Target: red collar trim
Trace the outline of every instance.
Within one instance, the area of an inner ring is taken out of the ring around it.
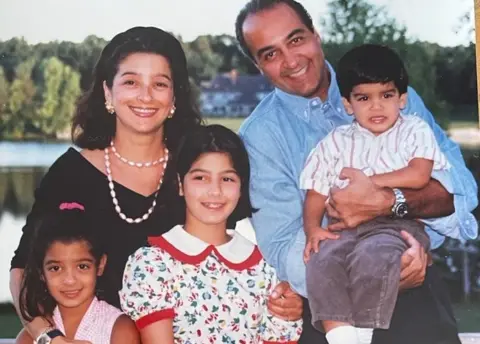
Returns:
[[[169,242],[162,236],[158,236],[154,237],[149,237],[148,241],[151,246],[155,246],[165,250],[174,258],[184,263],[195,265],[197,265],[204,261],[209,254],[213,251],[220,261],[230,268],[234,270],[240,271],[248,269],[258,264],[263,257],[256,245],[251,255],[245,260],[239,263],[234,263],[228,260],[217,250],[215,246],[210,245],[203,251],[197,255],[193,256],[187,254],[179,250]]]

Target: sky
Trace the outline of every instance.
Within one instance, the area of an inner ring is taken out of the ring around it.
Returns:
[[[22,36],[30,43],[46,42],[57,40],[80,42],[88,35],[93,34],[108,40],[118,33],[134,26],[156,26],[182,36],[183,40],[190,41],[203,34],[234,34],[234,20],[246,0],[0,0],[0,41]],[[452,46],[460,44],[469,44],[472,37],[465,29],[458,34],[454,32],[460,21],[460,17],[468,12],[473,14],[474,0],[368,0],[373,4],[385,6],[389,14],[395,17],[398,22],[406,26],[408,37],[436,43],[445,46]],[[326,15],[326,0],[300,0],[312,16],[317,26],[322,15]]]

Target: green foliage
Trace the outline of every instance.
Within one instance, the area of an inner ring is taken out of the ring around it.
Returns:
[[[221,55],[223,59],[222,64],[219,68],[219,72],[228,72],[234,69],[243,74],[255,74],[259,72],[257,68],[240,50],[237,44],[236,40],[233,36],[225,35],[220,35],[218,36],[211,36],[212,44],[212,50],[216,53]]]
[[[195,82],[198,83],[203,80],[208,80],[215,76],[222,63],[222,56],[212,50],[211,36],[200,36],[190,43],[184,44],[184,48],[188,62],[188,67],[189,73]]]
[[[5,75],[4,68],[0,66],[0,139],[2,132],[6,132],[8,126],[10,121],[11,121],[10,117],[7,112],[7,109],[10,91],[10,84],[7,79]]]
[[[33,57],[17,65],[13,80],[9,86],[8,80],[2,80],[3,70],[0,74],[0,103],[5,98],[4,105],[0,107],[0,137],[7,137],[17,139],[33,134],[46,137],[55,137],[59,133],[65,130],[70,122],[75,109],[75,103],[81,92],[80,85],[80,74],[54,57],[44,58],[36,67]]]
[[[436,91],[447,101],[453,104],[463,104],[472,102],[477,97],[476,86],[476,78],[475,67],[476,63],[475,54],[475,46],[472,42],[469,46],[448,47],[442,48],[437,46],[436,53],[434,57],[434,63],[436,68],[437,84]]]
[[[61,62],[57,57],[50,57],[42,60],[38,69],[39,75],[38,90],[36,96],[35,116],[32,121],[32,126],[45,135],[51,137],[55,137],[57,133],[65,130],[71,121],[75,108],[75,103],[81,92],[80,87],[80,75],[70,67]]]
[[[32,53],[32,47],[22,38],[13,38],[5,42],[0,42],[0,63],[4,69],[5,74],[8,81],[12,81],[15,75],[15,71],[18,65],[26,60],[31,57]]]
[[[332,43],[358,45],[367,42],[377,43],[381,42],[387,44],[392,43],[401,44],[405,44],[406,40],[406,28],[398,24],[393,18],[389,17],[384,7],[379,7],[371,4],[365,0],[333,0],[328,3],[328,14],[326,18],[320,21],[323,28],[322,35],[326,40]]]
[[[61,117],[56,113],[60,100],[59,95],[63,77],[63,65],[57,57],[51,57],[42,60],[39,67],[40,75],[40,83],[38,84],[37,103],[35,110],[36,115],[34,118],[33,125],[38,128],[47,135],[51,135],[52,131],[52,126],[55,116]]]
[[[437,69],[435,63],[436,50],[434,46],[419,42],[414,42],[406,47],[406,50],[402,53],[407,70],[409,74],[410,84],[418,93],[422,98],[426,106],[431,112],[439,125],[445,129],[448,127],[450,121],[449,114],[451,109],[451,105],[447,103],[445,99],[440,97],[436,91],[437,77]]]
[[[8,92],[8,100],[2,110],[0,125],[0,137],[6,134],[17,139],[23,137],[26,127],[31,119],[31,115],[33,112],[33,102],[36,90],[36,88],[31,78],[32,71],[34,64],[34,59],[29,59],[17,65],[14,78],[10,85]]]
[[[209,81],[219,73],[229,72],[234,69],[243,74],[256,74],[258,71],[251,61],[242,54],[236,44],[236,39],[232,36],[223,34],[216,36],[206,35],[200,36],[190,43],[183,43],[183,47],[185,51],[188,62],[189,75],[198,85],[203,81]]]
[[[22,38],[14,38],[0,43],[0,138],[22,138],[33,135],[40,137],[53,137],[65,130],[70,122],[78,96],[90,86],[93,69],[106,43],[103,39],[90,34],[82,43],[64,42],[52,42],[30,45]],[[409,72],[411,84],[418,92],[441,125],[446,126],[449,118],[456,119],[450,108],[467,104],[476,105],[475,45],[444,48],[434,44],[408,40],[404,26],[400,25],[386,12],[385,8],[373,5],[367,0],[330,0],[328,5],[329,13],[322,22],[321,36],[328,61],[335,67],[337,62],[346,51],[354,46],[368,42],[385,44],[396,50],[404,60]],[[203,35],[191,42],[181,42],[185,50],[194,95],[199,98],[201,82],[209,80],[217,75],[235,69],[241,74],[255,74],[259,71],[238,49],[235,37],[228,35]]]
[[[5,74],[4,69],[1,65],[0,68],[0,113],[2,113],[5,109],[6,108],[9,95],[9,83],[7,79]]]

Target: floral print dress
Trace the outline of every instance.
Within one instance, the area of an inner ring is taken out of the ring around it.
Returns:
[[[174,343],[221,343],[242,344],[265,343],[296,343],[300,337],[302,325],[301,321],[285,321],[271,315],[267,309],[267,301],[271,292],[278,282],[274,269],[266,263],[256,245],[233,230],[227,233],[233,238],[225,244],[218,246],[212,246],[186,232],[182,226],[176,226],[164,235],[150,239],[151,246],[141,248],[129,257],[124,273],[123,286],[120,295],[122,309],[134,320],[140,329],[157,321],[169,318],[173,320]]]

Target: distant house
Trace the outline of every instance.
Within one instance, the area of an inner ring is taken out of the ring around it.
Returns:
[[[245,117],[249,115],[260,101],[269,93],[273,90],[273,87],[263,75],[239,75],[235,69],[230,72],[218,75],[209,82],[201,85],[200,104],[201,111],[205,116],[232,117]]]

